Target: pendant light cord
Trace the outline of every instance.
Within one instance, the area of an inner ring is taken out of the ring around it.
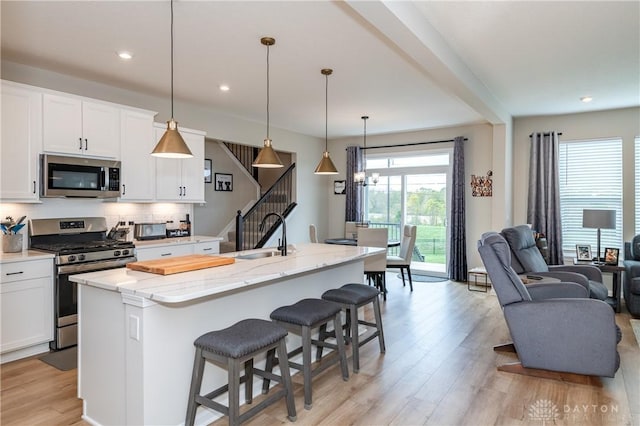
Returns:
[[[173,59],[174,53],[173,28],[174,24],[173,5],[173,0],[171,0],[171,17],[170,21],[171,35],[170,39],[171,39],[170,45],[171,55],[171,118],[173,121],[174,113],[174,68]]]
[[[267,45],[267,49],[266,64],[267,68],[266,73],[266,77],[267,87],[266,98],[267,130],[267,139],[270,139],[269,134],[269,117],[270,119],[269,110],[269,49],[270,51],[269,45]]]
[[[328,74],[325,75],[326,80],[325,91],[325,152],[329,151],[328,150]]]

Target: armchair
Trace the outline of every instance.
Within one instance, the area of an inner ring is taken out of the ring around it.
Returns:
[[[583,285],[589,292],[590,299],[606,300],[609,292],[603,283],[602,272],[594,265],[547,265],[542,255],[536,246],[531,229],[526,225],[517,226],[503,229],[501,234],[507,242],[511,250],[511,265],[517,274],[535,273],[537,275],[555,278],[565,282],[573,282]]]
[[[640,235],[636,235],[631,242],[625,242],[625,259],[623,262],[625,269],[623,289],[623,294],[627,308],[632,315],[636,317],[640,317]]]
[[[482,235],[478,243],[478,251],[490,278],[500,304],[513,341],[510,347],[519,357],[520,363],[500,365],[497,370],[535,376],[573,380],[572,374],[613,377],[619,366],[617,346],[621,336],[616,324],[614,311],[604,301],[589,299],[585,286],[571,282],[524,285],[511,265],[511,249],[503,236],[495,232],[489,232]]]

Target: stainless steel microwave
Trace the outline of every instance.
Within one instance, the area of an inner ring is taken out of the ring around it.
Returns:
[[[90,158],[41,154],[41,197],[108,198],[115,198],[120,196],[120,161],[94,159]]]

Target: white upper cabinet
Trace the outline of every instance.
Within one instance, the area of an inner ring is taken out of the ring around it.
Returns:
[[[35,202],[39,200],[39,183],[38,174],[39,154],[42,148],[42,96],[40,92],[21,85],[3,81],[1,85],[1,115],[0,198],[4,201]]]
[[[163,201],[204,202],[204,133],[179,127],[179,131],[194,156],[188,159],[178,159],[156,158],[156,200]],[[166,129],[166,125],[155,123],[155,141],[159,141]]]
[[[110,104],[94,102],[74,97],[44,93],[43,98],[43,149],[47,152],[110,158],[119,158],[120,150],[120,109]]]
[[[121,167],[121,200],[132,201],[152,201],[155,196],[155,159],[150,155],[155,145],[153,120],[155,113],[122,109],[121,114],[121,125],[122,129],[120,149]]]

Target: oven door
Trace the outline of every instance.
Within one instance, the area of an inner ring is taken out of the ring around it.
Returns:
[[[88,272],[93,272],[124,267],[127,263],[136,261],[136,256],[119,259],[58,266],[55,287],[54,303],[55,321],[55,327],[54,340],[50,345],[51,349],[57,350],[76,345],[77,343],[77,326],[78,322],[77,309],[77,284],[68,279],[72,275]]]

